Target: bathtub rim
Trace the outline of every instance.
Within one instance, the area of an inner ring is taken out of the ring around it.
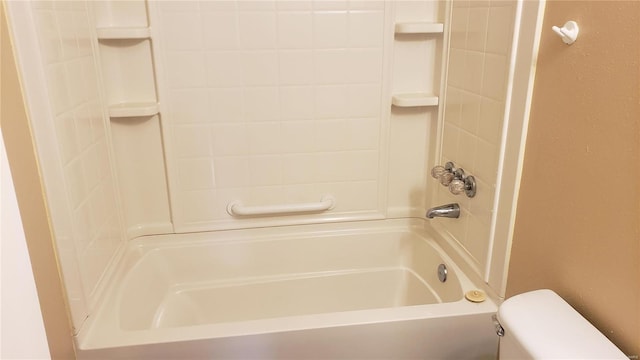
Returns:
[[[377,324],[396,322],[465,316],[469,315],[486,314],[488,324],[491,320],[491,315],[495,314],[498,307],[493,301],[489,300],[482,303],[472,303],[463,299],[456,302],[377,309],[371,309],[308,315],[281,317],[282,318],[253,320],[226,323],[194,325],[185,327],[161,328],[150,330],[143,330],[120,332],[112,336],[106,332],[98,332],[94,335],[102,335],[98,341],[93,337],[80,341],[76,338],[78,350],[83,351],[133,346],[175,342],[228,338],[292,332],[297,331]]]

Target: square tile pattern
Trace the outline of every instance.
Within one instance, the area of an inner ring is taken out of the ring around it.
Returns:
[[[438,186],[435,203],[459,202],[462,208],[461,221],[442,223],[447,230],[469,253],[482,271],[486,265],[493,212],[501,142],[510,58],[516,7],[515,1],[501,1],[453,0],[451,25],[450,54],[446,92],[443,141],[441,163],[453,161],[475,177],[478,183],[478,193],[473,199],[451,195],[445,187]]]
[[[248,205],[268,205],[319,201],[324,194],[333,194],[337,200],[335,212],[378,211],[381,154],[382,102],[385,5],[380,1],[239,1],[219,2],[201,1],[178,9],[175,2],[156,2],[158,38],[163,75],[168,80],[159,95],[166,93],[167,113],[162,116],[169,127],[171,147],[167,154],[170,168],[173,219],[177,229],[210,223],[213,230],[216,223],[231,220],[225,209],[230,201],[239,200]]]
[[[58,145],[64,179],[63,189],[49,189],[51,198],[61,199],[68,204],[70,219],[59,219],[65,214],[52,214],[52,220],[71,225],[68,229],[63,226],[56,226],[56,230],[65,229],[69,233],[56,233],[58,249],[63,262],[62,267],[71,305],[74,324],[77,328],[88,314],[84,312],[89,303],[95,301],[92,297],[108,264],[112,260],[117,249],[124,241],[121,231],[123,227],[117,211],[115,182],[110,165],[107,130],[107,119],[104,115],[96,66],[96,53],[93,44],[94,31],[87,3],[83,1],[37,1],[32,4],[46,78],[46,85],[50,97],[55,133],[51,134]]]
[[[393,50],[384,42],[387,15],[384,1],[314,1],[156,1],[157,23],[151,24],[161,36],[152,40],[159,46],[161,61],[163,120],[168,123],[167,158],[170,168],[173,220],[179,230],[204,224],[212,229],[230,218],[225,209],[230,201],[240,200],[249,205],[314,202],[326,193],[336,196],[338,214],[381,211],[382,161],[386,113],[380,113],[389,99],[383,99],[385,54]],[[124,240],[116,199],[115,177],[110,164],[108,130],[96,65],[95,26],[86,1],[36,1],[32,4],[54,117],[55,137],[58,144],[64,181],[63,196],[70,207],[70,233],[57,235],[64,269],[67,288],[76,327],[86,318],[88,305],[108,264]],[[477,177],[479,192],[473,200],[453,196],[439,186],[436,203],[461,202],[463,220],[445,224],[448,230],[483,268],[486,261],[503,123],[508,70],[515,13],[515,1],[454,0],[446,93],[442,162],[452,160]],[[407,2],[407,6],[423,6],[423,2]]]

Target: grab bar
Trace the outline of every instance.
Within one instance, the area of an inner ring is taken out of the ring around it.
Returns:
[[[321,202],[311,203],[289,204],[258,206],[245,206],[239,201],[235,201],[228,204],[227,211],[231,216],[262,216],[273,215],[294,214],[326,211],[332,209],[335,203],[335,199],[331,196],[327,195],[322,197]]]

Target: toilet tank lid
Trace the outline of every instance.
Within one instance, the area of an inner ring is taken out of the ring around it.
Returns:
[[[514,296],[504,301],[498,311],[498,319],[507,334],[512,337],[535,359],[565,358],[580,359],[627,359],[629,358],[555,292],[546,289],[529,292]]]

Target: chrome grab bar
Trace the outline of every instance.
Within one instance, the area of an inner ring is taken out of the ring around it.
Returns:
[[[322,196],[321,202],[310,203],[288,204],[269,205],[259,206],[245,206],[239,201],[234,201],[228,204],[227,211],[231,216],[240,217],[257,216],[280,215],[291,215],[304,213],[321,212],[329,210],[333,208],[335,204],[335,199],[329,195]]]

